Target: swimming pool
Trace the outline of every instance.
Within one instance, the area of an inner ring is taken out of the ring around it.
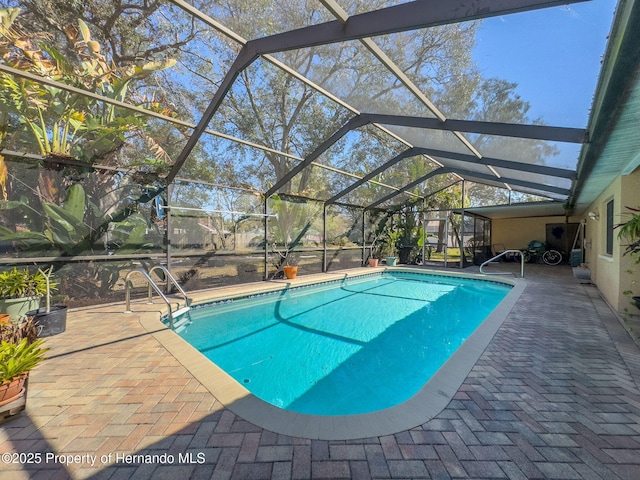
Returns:
[[[339,416],[369,413],[394,407],[413,397],[495,308],[511,289],[512,285],[457,276],[428,275],[411,271],[395,270],[310,286],[218,303],[191,312],[192,323],[179,335],[257,397],[277,407],[302,414]]]

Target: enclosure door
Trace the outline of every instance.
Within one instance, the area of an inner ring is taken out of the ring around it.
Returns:
[[[488,219],[476,216],[474,222],[473,253],[473,263],[476,265],[480,265],[492,257],[491,244],[491,221]]]

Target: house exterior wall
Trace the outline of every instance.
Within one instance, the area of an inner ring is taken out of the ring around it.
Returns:
[[[635,314],[635,308],[631,304],[630,295],[625,295],[624,291],[632,291],[634,295],[640,295],[640,265],[635,265],[635,259],[624,253],[627,242],[619,241],[617,230],[614,230],[613,243],[613,252],[610,256],[606,251],[606,204],[613,199],[614,211],[613,224],[617,225],[629,219],[627,207],[640,208],[640,169],[636,169],[632,174],[618,177],[600,195],[583,214],[586,222],[585,243],[585,261],[591,272],[591,278],[602,294],[615,310],[622,312],[628,309]],[[597,212],[598,216],[597,220],[589,218],[588,212]]]
[[[507,249],[521,249],[526,247],[531,240],[538,240],[544,242],[546,238],[546,224],[560,224],[565,223],[565,216],[547,216],[545,217],[515,218],[499,219],[492,219],[492,245],[498,245],[503,246]],[[577,218],[569,217],[569,223],[574,223],[579,221]],[[571,243],[574,239],[570,239]]]
[[[610,200],[614,200],[614,223],[620,223],[622,177],[618,177],[615,181],[606,188],[584,213],[584,218],[586,222],[585,233],[585,263],[591,273],[591,280],[598,288],[602,294],[615,310],[620,310],[620,278],[621,268],[620,262],[621,252],[619,243],[614,233],[613,252],[610,256],[606,251],[606,205]],[[593,219],[588,216],[589,212],[597,213],[598,219]]]
[[[634,305],[630,307],[631,301],[631,295],[624,295],[625,290],[633,292],[633,296],[640,296],[640,264],[637,264],[638,257],[633,257],[629,255],[623,255],[621,259],[621,293],[623,296],[621,299],[622,306],[626,308],[630,308],[634,315],[640,313]],[[622,187],[621,191],[622,201],[621,206],[622,212],[620,221],[623,223],[630,219],[629,210],[625,207],[640,208],[640,169],[636,169],[632,174],[621,178],[622,182]],[[621,247],[623,254],[629,241],[624,241]]]

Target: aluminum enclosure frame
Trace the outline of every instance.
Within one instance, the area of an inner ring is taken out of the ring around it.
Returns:
[[[478,0],[471,6],[463,0],[443,3],[437,0],[421,0],[365,13],[334,21],[302,28],[248,41],[243,46],[173,166],[167,177],[169,183],[175,178],[240,73],[259,57],[272,53],[388,34],[440,25],[580,2],[589,0],[563,0],[559,1],[537,0]],[[426,118],[363,114],[356,116],[320,145],[312,153],[268,190],[265,195],[269,197],[315,160],[349,130],[368,123],[388,123],[451,131],[455,132],[462,131],[548,140],[575,142],[585,142],[588,136],[586,130],[534,125],[515,125],[434,118]],[[506,160],[490,159],[499,161],[494,165],[536,173],[542,173],[539,167]],[[513,185],[526,186],[535,190],[565,194],[564,189],[527,182],[514,181]],[[544,174],[572,179],[570,171],[564,172],[547,170]],[[464,157],[451,153],[446,158],[455,155],[457,160],[481,163],[482,158]],[[188,11],[194,9],[178,0],[174,4]],[[376,176],[370,173],[356,183],[360,185]],[[390,161],[384,164],[388,168],[401,159]],[[474,174],[474,178],[487,179],[482,174]],[[394,195],[406,191],[410,188],[397,190]],[[337,195],[330,200],[335,202]],[[413,187],[419,183],[411,182]]]

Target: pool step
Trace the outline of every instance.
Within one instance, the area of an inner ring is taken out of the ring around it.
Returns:
[[[174,319],[176,319],[182,315],[190,311],[190,306],[186,306],[180,309],[179,309],[172,313]]]
[[[173,319],[173,330],[177,333],[182,332],[187,326],[191,324],[190,311],[190,306],[186,306],[172,313]]]

